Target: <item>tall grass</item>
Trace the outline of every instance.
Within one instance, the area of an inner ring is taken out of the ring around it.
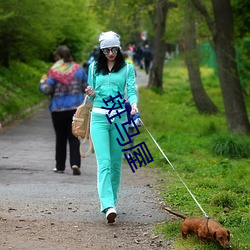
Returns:
[[[239,250],[250,249],[250,220],[249,207],[250,201],[249,197],[250,147],[250,138],[236,135],[230,135],[227,131],[226,121],[219,82],[211,69],[202,67],[201,72],[204,86],[211,99],[220,108],[220,113],[216,115],[201,115],[195,107],[189,85],[187,73],[185,66],[181,60],[173,60],[168,63],[164,70],[164,89],[163,93],[143,88],[139,89],[140,100],[139,107],[143,122],[152,134],[172,164],[174,171],[168,163],[144,128],[140,129],[141,134],[135,138],[138,142],[144,140],[155,161],[146,166],[158,168],[162,176],[163,182],[155,187],[160,190],[162,199],[167,205],[186,214],[190,217],[200,217],[204,215],[182,183],[180,178],[184,181],[207,214],[212,218],[218,221],[231,231],[231,241],[232,249]],[[181,221],[178,219],[173,222],[162,223],[156,227],[156,232],[164,234],[166,238],[175,238],[175,249],[218,249],[214,243],[207,243],[201,248],[199,241],[194,238],[187,243],[179,238]],[[250,102],[246,100],[249,113]],[[143,171],[142,168],[136,171]]]
[[[18,118],[23,110],[30,108],[39,103],[46,98],[41,94],[38,89],[38,85],[41,78],[42,74],[46,73],[48,69],[48,65],[44,63],[39,61],[35,61],[29,65],[19,62],[13,61],[8,69],[0,66],[0,123],[4,122],[10,115],[16,118]]]

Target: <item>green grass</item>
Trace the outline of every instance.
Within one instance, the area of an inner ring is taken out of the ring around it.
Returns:
[[[201,68],[203,83],[208,94],[214,103],[218,106],[220,113],[216,115],[201,115],[197,110],[194,104],[189,86],[187,72],[185,66],[181,60],[173,60],[166,65],[164,72],[164,89],[163,93],[144,88],[139,89],[140,102],[139,108],[143,122],[151,133],[173,166],[173,169],[148,134],[144,127],[140,127],[141,134],[135,137],[135,143],[144,142],[155,160],[146,167],[155,167],[159,169],[163,182],[155,187],[160,191],[162,199],[166,205],[171,206],[173,210],[181,211],[190,217],[202,217],[203,214],[179,178],[184,181],[202,207],[211,218],[218,221],[231,231],[231,241],[232,249],[237,250],[250,249],[250,216],[249,209],[250,199],[249,195],[250,181],[249,175],[250,169],[250,137],[244,136],[231,135],[227,131],[226,121],[219,83],[211,68]],[[207,243],[201,248],[199,241],[193,237],[187,242],[179,238],[181,220],[177,219],[172,222],[163,223],[156,226],[155,232],[163,235],[168,239],[175,239],[175,248],[179,250],[184,249],[220,249],[213,243]],[[246,101],[249,113],[250,104],[249,97]],[[136,171],[143,171],[142,168]]]
[[[38,87],[39,82],[41,78],[42,74],[46,73],[48,69],[48,65],[42,62],[36,61],[29,65],[19,62],[12,62],[9,69],[3,68],[5,67],[0,67],[0,122],[3,123],[11,115],[16,118],[20,117],[21,111],[30,108],[39,103],[46,98],[39,92]]]

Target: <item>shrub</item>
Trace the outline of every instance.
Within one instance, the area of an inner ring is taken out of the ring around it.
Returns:
[[[250,149],[249,142],[247,142],[247,138],[242,138],[238,136],[234,135],[225,135],[227,136],[222,135],[213,139],[211,145],[211,150],[213,154],[234,159],[245,158],[249,158],[250,156]]]
[[[227,192],[220,192],[222,193],[215,194],[212,198],[210,202],[212,205],[223,208],[227,208],[232,209],[236,207],[237,205],[235,199],[234,199],[232,194],[230,194]]]

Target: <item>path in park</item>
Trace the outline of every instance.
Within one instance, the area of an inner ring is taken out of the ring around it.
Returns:
[[[96,162],[94,153],[82,160],[82,176],[73,176],[69,164],[64,174],[57,174],[52,171],[55,165],[54,156],[54,133],[48,109],[44,107],[20,122],[0,130],[0,249],[50,249],[57,250],[68,249],[72,250],[91,249],[172,249],[171,242],[165,241],[159,236],[155,236],[153,232],[154,224],[168,220],[167,214],[160,209],[160,203],[158,191],[154,188],[161,179],[156,170],[145,168],[140,168],[133,173],[125,161],[123,168],[123,176],[119,201],[117,205],[118,217],[115,224],[107,225],[104,215],[100,213],[99,201],[96,186]],[[147,76],[142,72],[138,72],[137,76],[138,86],[144,86],[147,82]]]

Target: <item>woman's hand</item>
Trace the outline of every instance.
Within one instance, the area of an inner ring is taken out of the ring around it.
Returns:
[[[91,86],[87,86],[87,89],[86,87],[85,91],[88,96],[90,96],[94,97],[95,96],[95,92],[93,88]]]
[[[46,79],[47,81],[47,76],[48,75],[44,74],[41,79],[40,82],[41,84],[45,83]]]
[[[135,103],[134,102],[131,106],[131,114],[132,116],[136,114],[138,111],[137,104]]]

